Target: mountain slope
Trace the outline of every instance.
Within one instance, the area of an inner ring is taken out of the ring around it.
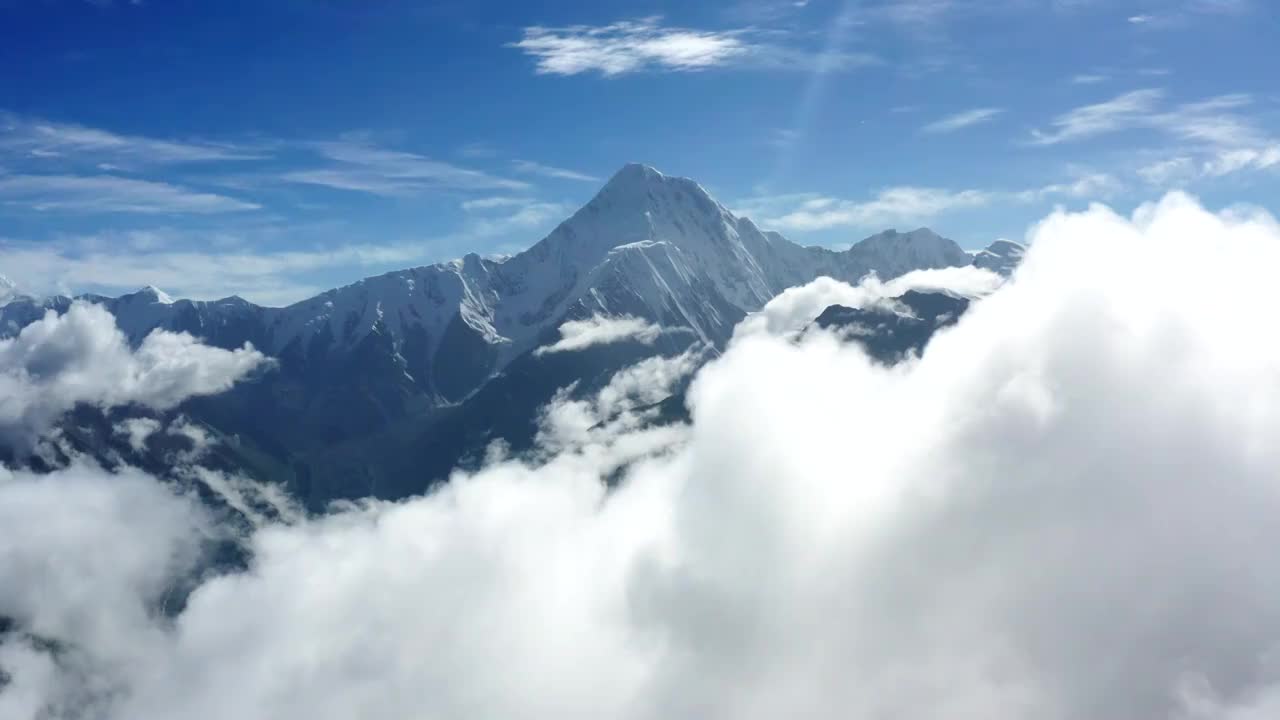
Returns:
[[[444,418],[466,418],[476,428],[497,415],[489,405],[520,396],[514,428],[527,429],[537,400],[543,401],[571,374],[551,369],[575,364],[527,361],[533,349],[556,340],[557,328],[568,319],[629,315],[672,329],[687,330],[686,340],[663,352],[678,352],[691,343],[723,348],[738,321],[782,291],[825,275],[854,284],[871,271],[886,279],[917,269],[967,265],[975,260],[954,243],[926,229],[903,233],[889,231],[867,238],[843,252],[799,245],[732,214],[693,180],[667,176],[647,166],[632,164],[621,169],[590,201],[530,249],[500,261],[470,255],[454,261],[388,273],[328,291],[288,307],[268,309],[235,297],[214,301],[174,300],[153,287],[116,298],[85,297],[108,308],[134,343],[156,328],[189,332],[219,347],[238,347],[247,341],[279,359],[279,370],[222,396],[190,402],[190,415],[227,435],[242,435],[275,455],[279,466],[295,468],[285,481],[299,483],[318,474],[331,475],[323,492],[306,494],[317,503],[346,492],[347,483],[333,469],[363,463],[365,454],[386,435],[419,439],[428,431],[445,438]],[[72,300],[60,296],[43,300],[16,298],[0,307],[0,335],[12,334],[50,309],[62,313]],[[587,356],[594,364],[574,371],[595,376],[639,360],[654,349],[642,345]],[[537,392],[484,390],[512,387],[514,376]],[[371,476],[355,483],[377,491],[383,479]],[[442,447],[440,457],[457,458],[463,450]],[[354,464],[335,461],[342,454]]]

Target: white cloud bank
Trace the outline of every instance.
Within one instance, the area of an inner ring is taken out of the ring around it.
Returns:
[[[76,302],[63,316],[51,311],[10,339],[0,340],[0,440],[8,440],[20,449],[47,431],[64,413],[81,403],[107,407],[132,403],[156,409],[170,409],[190,396],[220,393],[270,360],[248,345],[233,352],[204,345],[189,334],[155,330],[135,349],[131,348],[109,312],[99,306]]]
[[[582,350],[592,346],[627,341],[636,341],[647,344],[653,343],[662,332],[661,328],[642,319],[630,316],[610,317],[595,315],[588,319],[567,321],[560,326],[561,339],[554,343],[537,349],[535,355]]]
[[[1280,569],[1273,557],[1280,531],[1280,340],[1272,330],[1280,304],[1270,277],[1280,258],[1280,228],[1270,217],[1207,213],[1185,196],[1173,195],[1126,220],[1102,208],[1052,216],[1038,226],[1020,271],[937,337],[920,359],[891,369],[875,365],[856,347],[819,332],[800,342],[763,332],[742,336],[693,380],[691,426],[647,430],[616,423],[538,463],[499,459],[428,496],[395,504],[372,502],[293,526],[268,526],[252,535],[253,568],[201,583],[182,612],[162,621],[151,611],[189,541],[174,525],[201,525],[171,498],[126,502],[137,489],[19,478],[0,484],[0,492],[47,492],[38,502],[0,502],[0,611],[40,636],[72,643],[75,651],[54,655],[11,634],[0,650],[9,685],[0,694],[0,716],[26,718],[51,704],[59,717],[84,704],[111,720],[262,718],[832,718],[1257,719],[1280,712]],[[612,491],[601,481],[624,460],[634,461]],[[132,563],[111,574],[99,551]]]

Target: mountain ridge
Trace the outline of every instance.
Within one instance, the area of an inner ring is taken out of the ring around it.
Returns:
[[[191,333],[211,345],[235,349],[247,342],[278,360],[276,370],[220,396],[191,401],[183,410],[224,436],[241,438],[254,457],[270,457],[268,473],[316,506],[336,497],[397,496],[423,488],[406,483],[387,468],[407,456],[436,473],[446,472],[458,458],[495,438],[517,445],[529,436],[540,407],[565,385],[581,378],[601,379],[650,355],[724,348],[738,322],[783,291],[825,275],[854,284],[873,271],[886,280],[913,270],[975,264],[975,257],[930,229],[879,232],[842,251],[798,245],[731,212],[691,179],[667,176],[646,165],[627,164],[588,202],[527,250],[499,261],[476,255],[372,276],[281,308],[263,307],[234,296],[212,301],[175,300],[152,286],[118,297],[80,296],[107,308],[133,343],[157,328]],[[636,343],[541,358],[533,357],[535,348],[556,341],[563,322],[598,317],[632,316],[671,330],[654,346]],[[50,310],[64,313],[74,299],[59,295],[45,300],[18,297],[0,306],[0,336],[12,335]],[[582,382],[577,392],[588,392],[592,382]]]
[[[446,335],[476,337],[493,351],[490,364],[495,370],[528,349],[567,312],[617,314],[613,305],[625,305],[652,319],[690,326],[705,342],[723,343],[740,314],[757,309],[780,291],[824,274],[853,283],[872,271],[889,278],[914,269],[968,264],[974,260],[957,245],[924,227],[904,234],[892,229],[870,236],[843,251],[797,244],[774,232],[761,231],[749,218],[737,217],[692,179],[665,175],[648,165],[629,163],[617,172],[590,201],[529,249],[498,261],[470,254],[458,259],[374,275],[283,307],[263,307],[234,296],[213,301],[175,300],[152,286],[114,298],[88,297],[92,301],[109,303],[133,341],[158,326],[203,335],[256,315],[262,328],[241,334],[267,352],[305,362],[332,346],[349,351],[376,328],[420,353],[435,354]],[[21,310],[0,313],[0,333],[25,323],[13,321]],[[621,297],[586,292],[612,280]],[[70,301],[59,295],[43,304],[56,310]],[[718,312],[699,312],[695,300],[705,301]],[[704,281],[693,294],[688,287],[696,280]],[[420,367],[407,369],[412,376],[425,373]]]

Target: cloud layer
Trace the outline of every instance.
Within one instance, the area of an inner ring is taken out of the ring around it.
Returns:
[[[234,352],[206,346],[187,334],[156,330],[146,337],[136,350],[131,348],[109,312],[99,306],[76,302],[63,316],[49,311],[43,319],[25,327],[15,338],[0,340],[0,437],[20,450],[50,429],[62,415],[80,403],[107,407],[132,404],[158,409],[170,409],[189,397],[223,392],[252,371],[269,363],[268,358],[248,345]]]
[[[0,567],[0,610],[28,629],[75,644],[64,661],[30,641],[5,641],[0,660],[11,680],[0,701],[10,714],[89,703],[107,718],[592,717],[632,718],[1034,717],[1064,720],[1140,718],[1263,718],[1280,710],[1279,572],[1271,554],[1280,539],[1280,344],[1270,330],[1280,306],[1269,277],[1280,258],[1280,227],[1266,215],[1210,214],[1186,196],[1173,195],[1124,219],[1102,208],[1042,221],[1019,272],[938,335],[919,360],[886,369],[830,334],[745,333],[698,373],[689,392],[693,423],[655,429],[621,421],[600,425],[538,461],[495,458],[429,496],[398,503],[370,502],[292,526],[268,525],[247,539],[254,557],[250,571],[206,580],[171,621],[151,620],[158,590],[202,524],[173,498],[127,503],[108,486],[11,478],[0,490],[48,493],[16,515],[20,529],[43,509],[66,522],[20,539],[1,522]],[[90,541],[146,566],[104,576],[78,555]],[[40,580],[57,607],[46,610],[17,591],[34,567],[71,569]],[[654,366],[644,376],[674,376]]]

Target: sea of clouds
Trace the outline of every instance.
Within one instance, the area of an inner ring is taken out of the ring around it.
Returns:
[[[952,280],[984,296],[916,360],[886,368],[828,332],[794,333],[829,301],[850,304],[884,292],[825,282],[786,294],[740,327],[727,351],[703,366],[687,356],[646,362],[593,401],[558,399],[545,411],[541,453],[515,459],[495,450],[487,464],[420,498],[346,505],[322,516],[264,523],[242,540],[252,557],[248,570],[193,578],[215,521],[194,498],[136,470],[108,472],[82,462],[47,475],[0,470],[0,613],[15,625],[0,643],[0,718],[347,720],[351,718],[1039,718],[1045,720],[1260,719],[1280,717],[1280,338],[1274,272],[1280,265],[1280,225],[1260,211],[1210,212],[1178,193],[1125,218],[1103,208],[1051,215],[1032,230],[1025,263],[1005,285],[966,272]],[[656,428],[625,408],[691,371],[690,423]],[[211,360],[188,394],[236,382],[253,366],[190,344],[181,357]],[[135,357],[97,366],[101,373],[162,371]],[[32,418],[34,433],[48,430],[47,411],[6,412],[5,423]],[[175,587],[193,587],[181,612],[165,611]]]

